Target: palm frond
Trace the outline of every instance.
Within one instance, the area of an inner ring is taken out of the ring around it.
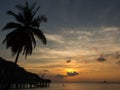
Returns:
[[[40,5],[34,12],[32,16],[33,17],[34,17],[36,13],[37,13],[40,8]]]
[[[23,15],[20,13],[16,14],[13,12],[9,10],[8,10],[7,14],[13,16],[18,22],[23,23],[25,22]]]
[[[7,12],[8,15],[13,15],[11,16],[18,17],[16,16],[18,15],[13,12],[9,10]]]
[[[10,22],[7,24],[6,25],[3,29],[3,30],[16,28],[22,28],[22,25],[17,23],[11,22]]]
[[[46,37],[45,36],[41,30],[39,29],[32,29],[35,36],[37,36],[42,42],[42,43],[46,45],[47,43]]]
[[[35,19],[31,22],[32,27],[37,27],[37,29],[40,25],[40,21],[38,16],[37,18],[33,18]]]
[[[47,23],[47,17],[45,15],[41,15],[39,19],[42,23],[43,22]]]
[[[32,14],[32,10],[27,7],[24,9],[23,15],[26,22],[26,23],[30,23],[32,20],[33,19]]]
[[[25,44],[25,48],[26,49],[22,50],[26,52],[24,54],[26,58],[28,56],[26,55],[31,55],[33,50],[32,45],[32,43],[30,41],[30,39],[28,40],[29,42]]]
[[[36,41],[34,37],[33,33],[30,34],[31,40],[33,43],[35,49],[36,46]]]
[[[16,8],[21,11],[23,12],[24,8],[24,6],[22,5],[16,5]]]
[[[12,47],[11,48],[11,49],[13,53],[17,53],[18,49],[20,49],[19,44],[20,46],[20,42],[19,38],[20,34],[18,30],[17,29],[7,34],[5,40],[4,38],[3,43],[6,43],[6,48]]]
[[[33,9],[31,10],[35,9],[35,8],[37,4],[35,1],[31,6],[30,9]]]
[[[27,1],[26,2],[26,7],[29,8],[29,5]]]

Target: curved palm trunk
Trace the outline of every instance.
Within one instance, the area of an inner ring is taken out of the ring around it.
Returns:
[[[3,89],[5,90],[9,90],[11,85],[11,83],[6,84],[6,87]],[[17,52],[16,58],[14,63],[17,64],[18,59],[20,52]]]

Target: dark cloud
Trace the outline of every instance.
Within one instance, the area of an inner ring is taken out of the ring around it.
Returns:
[[[66,63],[70,63],[71,61],[71,57],[67,57]]]
[[[73,72],[67,72],[66,75],[60,74],[55,75],[55,78],[59,78],[72,77],[78,75],[79,75],[79,73],[75,71]]]
[[[67,60],[66,63],[70,63],[71,61],[72,60]]]
[[[67,76],[75,76],[79,74],[79,73],[75,71],[73,72],[67,72]]]
[[[57,78],[64,78],[65,76],[66,75],[58,74],[54,76]]]
[[[96,61],[102,62],[106,61],[106,59],[102,57],[100,57],[96,59],[98,60]]]
[[[97,61],[102,62],[106,61],[106,60],[103,56],[103,55],[102,53],[98,59],[97,57]]]

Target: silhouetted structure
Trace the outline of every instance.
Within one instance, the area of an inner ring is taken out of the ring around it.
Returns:
[[[48,87],[50,86],[51,80],[45,79],[40,78],[39,76],[33,73],[27,72],[24,68],[20,67],[14,63],[9,61],[5,61],[4,59],[0,57],[0,89],[8,87],[5,85],[9,85],[7,84],[10,83],[10,88],[15,88],[13,89],[20,88],[35,88],[44,87]]]

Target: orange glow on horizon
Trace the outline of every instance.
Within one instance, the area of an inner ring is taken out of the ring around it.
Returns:
[[[69,72],[77,72],[78,70],[71,68],[66,68],[66,70],[64,71]]]

